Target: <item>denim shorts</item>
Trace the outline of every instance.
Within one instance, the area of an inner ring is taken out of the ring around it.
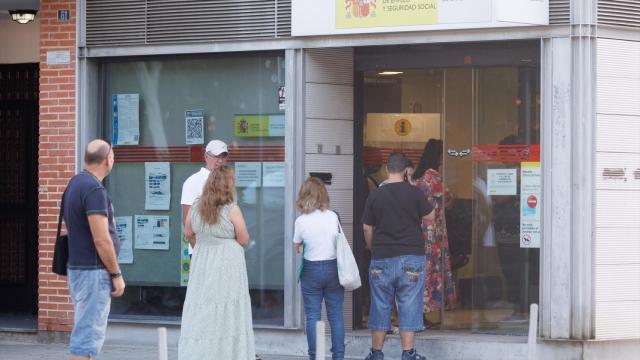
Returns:
[[[375,331],[388,331],[391,326],[390,317],[395,301],[398,307],[398,323],[400,331],[424,331],[423,314],[423,297],[425,286],[425,266],[426,260],[425,256],[407,255],[381,259],[372,259],[369,270],[369,279],[371,295],[371,303],[368,324],[369,329]]]
[[[74,306],[74,323],[69,345],[69,351],[71,355],[90,357],[96,357],[100,351],[104,342],[111,301],[112,281],[107,271],[103,269],[80,270],[76,269],[68,269],[68,283],[70,295]]]

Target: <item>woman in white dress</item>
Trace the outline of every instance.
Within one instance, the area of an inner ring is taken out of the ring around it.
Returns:
[[[241,211],[235,202],[234,171],[224,166],[210,174],[204,187],[202,195],[191,208],[185,226],[191,228],[195,234],[195,241],[189,282],[183,310],[181,331],[178,354],[180,360],[203,360],[207,359],[228,360],[255,360],[255,356],[251,306],[248,285],[247,272],[243,247],[249,242],[249,234]]]

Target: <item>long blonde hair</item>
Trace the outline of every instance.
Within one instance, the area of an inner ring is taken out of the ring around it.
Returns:
[[[305,214],[311,213],[317,209],[324,210],[328,209],[330,205],[330,201],[328,193],[324,184],[321,180],[315,177],[309,177],[300,188],[296,205],[301,212]]]
[[[202,195],[199,201],[198,212],[204,223],[212,225],[219,222],[221,209],[226,205],[233,202],[235,198],[235,178],[234,171],[225,165],[215,170],[211,171],[204,186]]]

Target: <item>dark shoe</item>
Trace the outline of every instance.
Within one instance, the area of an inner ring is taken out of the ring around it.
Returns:
[[[365,359],[366,360],[384,360],[384,355],[382,351],[378,351],[374,352],[375,351],[370,351],[370,352]]]
[[[426,360],[426,357],[423,356],[417,353],[418,352],[414,349],[412,353],[409,353],[404,351],[403,350],[401,359],[404,360]]]

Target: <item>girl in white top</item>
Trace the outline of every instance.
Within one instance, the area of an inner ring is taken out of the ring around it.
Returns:
[[[331,260],[336,259],[336,238],[338,226],[338,218],[335,212],[329,210],[316,209],[309,213],[300,215],[295,221],[294,242],[300,246],[304,239],[305,248],[304,259],[311,261]]]
[[[336,257],[336,236],[339,230],[339,224],[337,214],[329,209],[329,197],[326,189],[322,181],[314,177],[309,177],[301,187],[296,205],[302,213],[295,221],[294,242],[298,253],[302,252],[304,245],[304,263],[300,279],[306,319],[306,328],[309,359],[315,359],[316,347],[315,341],[316,335],[316,322],[320,320],[321,307],[324,300],[331,329],[332,339],[332,358],[343,360],[345,351],[343,311],[344,289],[339,282]]]

